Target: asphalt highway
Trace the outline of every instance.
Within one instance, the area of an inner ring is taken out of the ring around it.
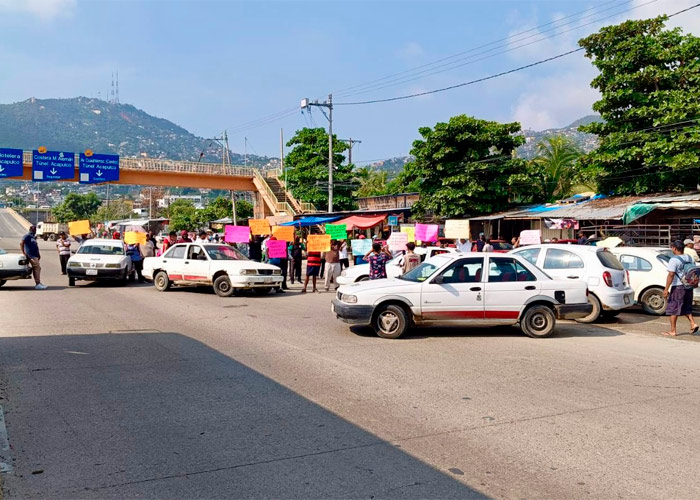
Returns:
[[[541,499],[615,498],[700,499],[698,468],[700,396],[700,343],[688,335],[673,339],[658,337],[666,320],[629,312],[606,324],[586,325],[562,321],[551,339],[530,339],[514,328],[418,329],[402,340],[382,340],[362,328],[352,330],[332,317],[329,293],[300,295],[296,284],[288,294],[220,298],[207,289],[177,289],[160,294],[150,285],[81,284],[69,289],[52,245],[42,242],[45,291],[35,291],[30,280],[10,282],[0,289],[0,398],[9,446],[4,452],[0,435],[0,462],[12,470],[1,474],[5,498],[454,498]],[[19,241],[10,222],[0,214],[0,247],[16,250]]]

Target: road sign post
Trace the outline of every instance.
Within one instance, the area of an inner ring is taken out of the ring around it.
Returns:
[[[41,154],[38,150],[34,150],[32,161],[32,180],[37,182],[48,181],[53,181],[67,179],[73,179],[75,176],[75,155],[71,152],[45,151]]]
[[[91,154],[80,153],[79,160],[79,182],[82,184],[92,184],[101,183],[119,180],[119,156],[106,154]]]
[[[0,148],[0,178],[17,177],[23,177],[23,149],[18,149]]]

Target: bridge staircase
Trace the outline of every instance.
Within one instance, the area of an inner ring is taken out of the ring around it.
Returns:
[[[256,171],[254,181],[260,192],[267,208],[272,214],[277,216],[294,215],[317,212],[316,207],[312,204],[299,202],[286,187],[281,175],[281,169],[277,169],[264,172]]]

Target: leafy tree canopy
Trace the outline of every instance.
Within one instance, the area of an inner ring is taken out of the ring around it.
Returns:
[[[121,220],[130,218],[133,214],[132,207],[133,206],[123,200],[113,200],[108,204],[102,204],[91,218],[92,222],[101,222],[113,220]]]
[[[437,123],[434,128],[424,127],[418,130],[424,139],[414,141],[411,153],[415,159],[406,165],[402,181],[408,186],[415,186],[420,194],[420,200],[413,208],[419,212],[432,212],[438,216],[461,216],[482,214],[504,209],[510,204],[511,187],[525,171],[526,162],[513,156],[515,148],[524,142],[524,137],[513,134],[521,130],[520,123],[502,124],[460,115],[451,118],[448,123]]]
[[[81,195],[76,193],[69,193],[62,203],[53,208],[52,212],[58,222],[64,223],[72,221],[90,219],[95,215],[102,202],[95,193],[89,193],[85,195]]]
[[[328,135],[324,128],[303,128],[297,132],[287,144],[292,150],[285,158],[285,164],[287,171],[288,184],[295,198],[304,202],[313,203],[319,210],[328,205]],[[333,139],[334,187],[334,210],[341,211],[355,208],[355,202],[352,195],[354,186],[353,179],[353,165],[343,165],[345,157],[342,153],[348,148],[347,144],[341,141],[334,134]]]
[[[570,138],[563,136],[550,136],[537,144],[537,156],[528,164],[528,175],[533,183],[533,201],[542,202],[552,202],[571,195],[581,176],[577,161],[583,153]]]
[[[219,196],[204,208],[199,210],[197,214],[201,225],[203,226],[212,221],[224,218],[231,218],[233,213],[231,199],[228,197]],[[245,220],[253,216],[253,205],[244,200],[237,200],[236,205],[236,214],[238,220]]]
[[[178,199],[171,203],[168,209],[170,222],[169,226],[171,230],[179,231],[184,229],[190,231],[199,227],[199,221],[197,215],[197,210],[191,200]]]
[[[680,29],[664,30],[665,15],[654,19],[631,21],[603,28],[599,32],[578,41],[600,73],[590,84],[601,92],[602,98],[593,105],[605,121],[580,127],[582,131],[597,134],[600,138],[600,147],[581,159],[588,178],[598,180],[601,190],[606,193],[627,194],[680,190],[684,188],[696,188],[700,171],[700,130],[698,126],[700,115],[700,38],[690,35],[683,35]]]

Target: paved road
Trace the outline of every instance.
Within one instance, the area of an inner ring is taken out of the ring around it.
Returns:
[[[8,209],[0,209],[0,239],[16,239],[20,238],[26,233],[26,229],[15,218]],[[0,247],[3,247],[4,243],[0,243]]]
[[[352,331],[331,317],[328,294],[298,294],[220,298],[209,291],[178,290],[160,294],[150,286],[115,287],[91,284],[67,288],[49,244],[44,244],[47,291],[34,291],[29,282],[11,282],[0,290],[0,395],[12,449],[7,460],[15,470],[5,476],[6,498],[232,498],[236,497],[343,498],[618,498],[700,498],[700,479],[697,474],[700,431],[695,423],[700,412],[700,344],[688,336],[670,340],[653,334],[666,323],[640,314],[624,314],[616,321],[592,327],[563,322],[552,339],[529,339],[514,329],[421,329],[398,341],[382,340],[362,330]]]

